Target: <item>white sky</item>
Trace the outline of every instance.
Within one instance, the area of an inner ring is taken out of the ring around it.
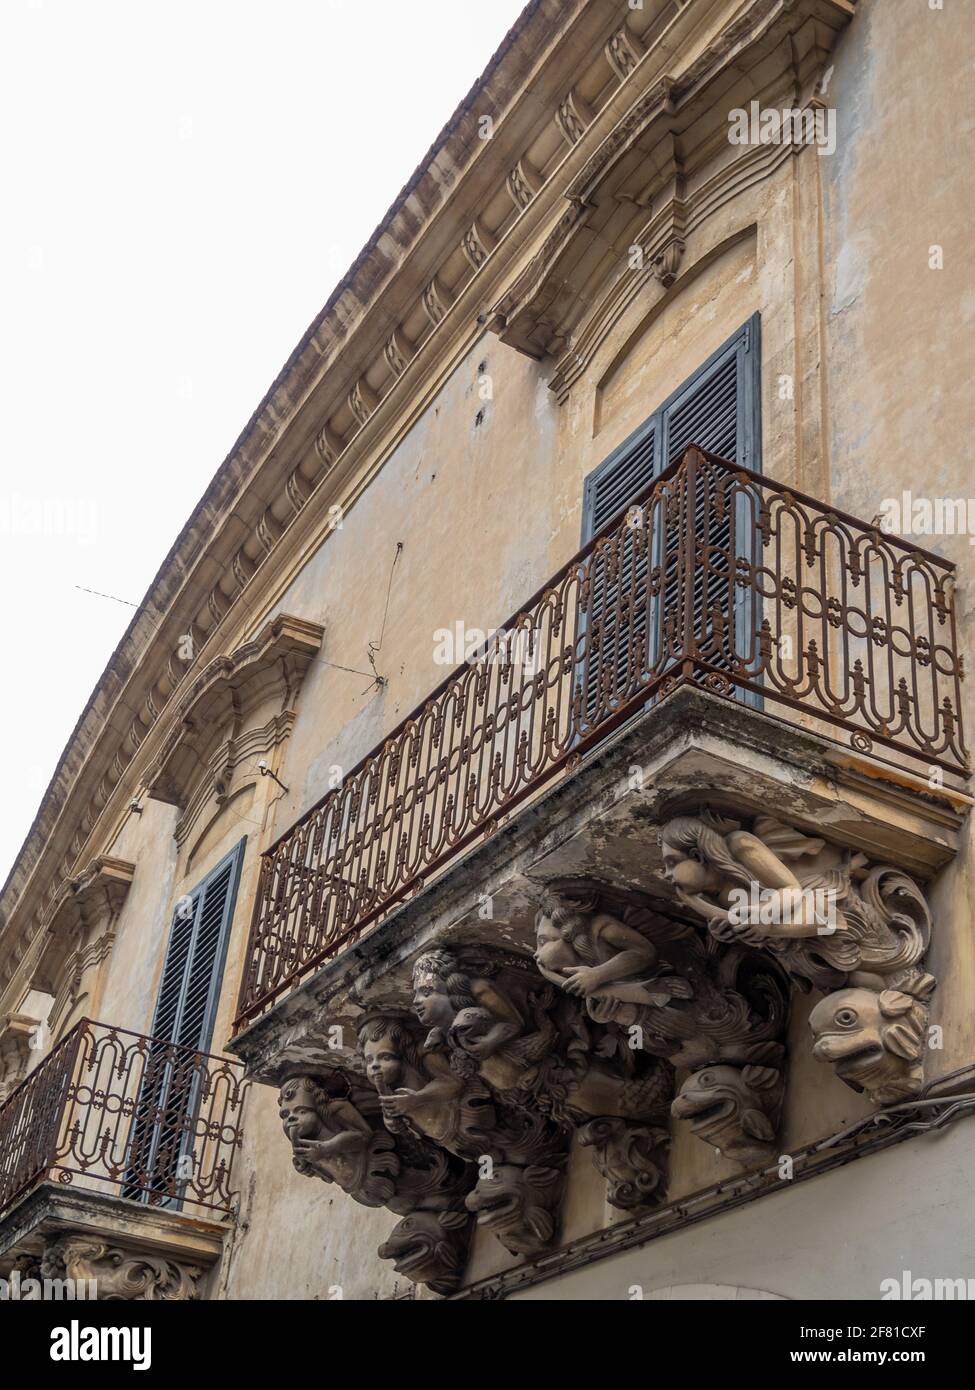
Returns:
[[[0,376],[3,416],[0,456],[0,572],[6,676],[0,684],[0,724],[6,735],[0,815],[0,882],[13,862],[68,736],[134,609],[77,591],[76,584],[138,603],[185,520],[286,358],[516,18],[524,0],[103,0],[4,0],[0,10],[0,191]]]

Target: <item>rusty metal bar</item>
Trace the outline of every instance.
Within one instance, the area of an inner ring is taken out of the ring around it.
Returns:
[[[42,1180],[103,1190],[151,1205],[180,1209],[186,1205],[230,1213],[237,1195],[230,1188],[231,1165],[241,1141],[241,1117],[246,1085],[240,1063],[86,1019],[78,1023],[0,1107],[0,1215]]]
[[[237,1020],[239,1028],[345,946],[551,779],[647,704],[690,682],[718,695],[798,711],[804,724],[823,734],[841,730],[860,753],[887,748],[927,766],[968,775],[960,712],[961,661],[957,643],[950,563],[834,508],[693,446],[638,497],[628,513],[583,547],[475,656],[456,670],[334,789],[265,852],[262,862]]]

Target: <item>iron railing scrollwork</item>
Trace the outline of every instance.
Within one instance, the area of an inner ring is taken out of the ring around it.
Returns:
[[[237,1023],[241,1027],[422,884],[517,805],[646,704],[689,682],[723,696],[745,699],[834,738],[839,730],[856,750],[968,775],[960,717],[961,661],[956,637],[951,563],[818,501],[692,446],[637,499],[627,513],[590,542],[467,662],[455,671],[364,760],[263,855]]]
[[[108,1025],[81,1020],[0,1106],[0,1214],[41,1181],[50,1180],[114,1193],[146,1204],[180,1210],[188,1206],[230,1214],[236,1198],[230,1186],[233,1157],[241,1141],[241,1120],[246,1084],[240,1063]],[[160,1073],[168,1079],[165,1088],[157,1084]]]

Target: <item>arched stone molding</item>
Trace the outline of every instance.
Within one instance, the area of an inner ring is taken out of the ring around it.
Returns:
[[[305,673],[321,646],[324,631],[320,625],[282,613],[268,623],[253,640],[206,665],[182,701],[159,754],[147,776],[148,793],[152,798],[176,805],[181,812],[174,835],[181,848],[209,808],[210,812],[203,829],[215,814],[260,779],[259,759],[266,758],[273,764],[292,729],[296,715],[296,704]]]
[[[134,877],[135,865],[110,856],[100,856],[90,862],[83,874],[64,883],[52,904],[42,939],[38,963],[32,974],[32,987],[53,996],[53,1003],[46,1022],[55,1041],[82,1013],[97,1018],[104,968],[115,942],[118,917]]]

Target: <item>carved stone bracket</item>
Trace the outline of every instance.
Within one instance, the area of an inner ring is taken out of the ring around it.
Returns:
[[[0,1105],[25,1078],[32,1037],[40,1026],[42,1020],[26,1014],[12,1014],[0,1019]]]
[[[817,987],[827,993],[810,1014],[814,1057],[832,1064],[841,1081],[881,1104],[913,1094],[922,1084],[927,1003],[936,981],[921,965],[930,940],[931,918],[925,898],[916,881],[894,865],[870,863],[866,856],[805,835],[769,816],[758,816],[748,830],[738,822],[707,812],[673,818],[662,827],[660,839],[666,877],[683,903],[705,921],[713,940],[757,946],[781,963],[801,988]]]
[[[675,1116],[692,1120],[693,1131],[728,1157],[748,1163],[766,1156],[775,1133],[784,1087],[782,1037],[789,1013],[785,972],[750,949],[735,944],[720,952],[708,949],[694,929],[627,902],[623,894],[613,911],[606,894],[587,893],[584,885],[575,891],[547,892],[536,920],[536,960],[542,975],[583,1000],[589,1017],[615,1031],[599,1045],[605,1055],[614,1044],[621,1055],[634,1046],[668,1060],[675,1068],[691,1070],[671,1108]]]
[[[425,1140],[415,1128],[385,1126],[378,1097],[351,1068],[336,1068],[326,1074],[297,1076],[286,1081],[280,1092],[280,1111],[285,1132],[292,1145],[294,1166],[299,1173],[335,1184],[363,1206],[385,1207],[403,1217],[379,1251],[381,1257],[391,1259],[397,1272],[416,1282],[427,1283],[435,1292],[448,1293],[455,1287],[463,1271],[472,1222],[464,1201],[473,1184],[473,1172],[465,1161]]]

